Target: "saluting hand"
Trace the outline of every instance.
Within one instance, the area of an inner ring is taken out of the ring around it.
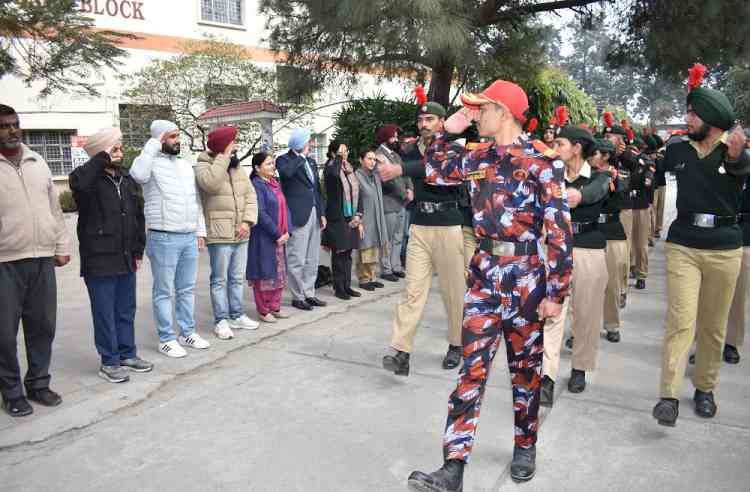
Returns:
[[[739,159],[746,146],[747,141],[747,137],[744,131],[740,125],[736,125],[729,134],[727,139],[728,157],[730,161],[735,161]]]
[[[386,159],[379,162],[377,168],[378,174],[382,181],[389,181],[403,175],[403,171],[401,166],[394,164]]]

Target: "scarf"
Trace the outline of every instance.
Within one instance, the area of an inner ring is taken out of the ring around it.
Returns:
[[[348,161],[342,161],[339,175],[341,182],[344,195],[343,212],[344,216],[349,218],[354,216],[359,199],[359,183],[352,166]]]
[[[279,231],[281,235],[287,233],[289,229],[288,224],[287,209],[286,200],[284,196],[279,183],[275,178],[272,178],[266,182],[269,186],[274,194],[279,204],[277,222]]]

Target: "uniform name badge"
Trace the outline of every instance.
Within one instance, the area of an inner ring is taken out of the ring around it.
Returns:
[[[478,169],[480,170],[471,171],[467,173],[466,174],[466,180],[471,181],[476,181],[481,180],[486,178],[486,169]]]

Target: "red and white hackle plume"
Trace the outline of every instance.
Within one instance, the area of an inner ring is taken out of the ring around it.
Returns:
[[[529,122],[527,129],[528,134],[529,133],[533,133],[536,129],[538,125],[538,119],[534,116]]]
[[[424,88],[424,87],[420,84],[416,86],[415,91],[415,95],[417,102],[417,104],[421,106],[422,105],[426,104],[428,101],[427,95]]]
[[[700,87],[705,77],[707,70],[705,66],[699,63],[695,63],[688,71],[689,76],[688,81],[689,91],[691,91],[698,87]]]
[[[612,112],[604,112],[603,117],[605,123],[605,127],[607,128],[611,128],[613,127],[615,123],[614,116]]]
[[[624,119],[621,120],[621,125],[626,131],[628,140],[633,143],[635,136],[635,134],[633,130],[630,126],[628,120]]]
[[[555,113],[557,121],[557,126],[562,127],[568,123],[569,115],[567,107],[565,105],[561,105],[556,108]]]

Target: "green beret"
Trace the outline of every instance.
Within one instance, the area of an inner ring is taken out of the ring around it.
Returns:
[[[574,143],[580,143],[585,147],[583,148],[590,147],[596,143],[591,133],[586,129],[569,125],[562,127],[557,135],[557,138],[564,138]]]
[[[660,147],[653,135],[647,135],[644,140],[647,147],[649,151],[655,151]]]
[[[708,125],[724,130],[729,130],[734,126],[736,118],[734,111],[730,102],[724,94],[715,90],[703,87],[699,87],[692,90],[687,97],[687,104],[691,106],[694,112]]]
[[[605,135],[609,133],[614,134],[618,134],[624,137],[627,137],[627,132],[623,126],[616,124],[611,127],[604,127],[604,128],[601,133],[606,134]]]
[[[596,150],[599,150],[601,152],[606,152],[612,154],[614,154],[616,150],[614,144],[607,139],[601,138],[596,140]]]
[[[431,101],[419,106],[417,111],[417,115],[427,114],[431,114],[440,117],[445,118],[447,115],[446,109],[439,103]]]
[[[633,139],[631,143],[639,148],[646,147],[647,147],[647,144],[641,136],[636,134]]]

